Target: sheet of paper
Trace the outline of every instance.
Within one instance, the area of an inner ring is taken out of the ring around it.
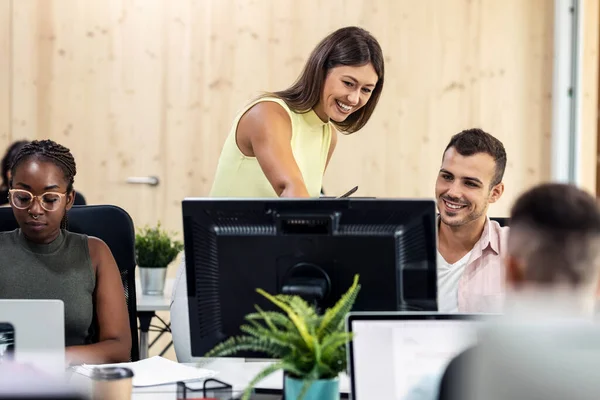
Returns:
[[[197,368],[178,363],[159,356],[156,356],[135,362],[112,364],[93,365],[85,364],[75,368],[76,372],[89,377],[95,367],[117,366],[131,369],[134,373],[133,382],[134,387],[154,386],[159,385],[174,383],[181,381],[201,380],[211,378],[217,375],[217,372],[209,369]]]

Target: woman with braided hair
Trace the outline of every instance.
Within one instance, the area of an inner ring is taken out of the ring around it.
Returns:
[[[67,212],[73,204],[75,193],[73,188],[76,166],[74,158],[69,149],[50,140],[31,141],[22,147],[13,160],[9,185],[9,202],[20,228],[10,232],[0,232],[0,246],[2,253],[0,260],[0,298],[23,299],[58,299],[64,302],[66,356],[68,364],[121,362],[129,359],[131,347],[131,336],[124,292],[118,268],[110,250],[104,242],[97,238],[67,231]],[[99,342],[91,344],[90,331],[95,314],[98,327]]]
[[[24,140],[19,140],[12,143],[7,149],[4,156],[1,161],[0,165],[2,180],[0,183],[0,206],[9,206],[8,197],[8,192],[10,177],[10,168],[14,159],[21,148],[30,141]],[[74,205],[86,205],[86,200],[80,191],[76,191],[75,194]]]

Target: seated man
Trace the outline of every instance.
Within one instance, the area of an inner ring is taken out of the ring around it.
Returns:
[[[517,200],[511,211],[511,229],[508,239],[506,261],[506,278],[508,290],[509,309],[522,313],[524,306],[535,305],[534,316],[544,314],[553,316],[568,315],[570,319],[576,315],[589,317],[593,316],[599,288],[600,276],[600,211],[594,198],[585,192],[571,185],[561,184],[543,184],[528,191]],[[473,348],[462,353],[449,364],[441,381],[439,399],[465,399],[466,392],[459,393],[469,382],[460,380],[468,375],[463,372],[477,350]]]
[[[443,312],[500,312],[504,290],[503,281],[504,271],[501,260],[505,239],[508,229],[489,219],[487,213],[489,205],[499,200],[505,188],[502,180],[507,160],[506,154],[503,144],[491,135],[479,129],[469,129],[454,135],[444,151],[442,163],[435,186],[436,199],[439,211],[438,250],[437,270],[438,278],[438,311]]]

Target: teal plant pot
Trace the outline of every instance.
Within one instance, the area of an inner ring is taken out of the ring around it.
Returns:
[[[305,381],[292,378],[286,375],[285,378],[285,400],[340,400],[339,389],[339,378],[324,380],[317,380],[312,383],[305,395],[302,399],[298,398],[301,393]]]

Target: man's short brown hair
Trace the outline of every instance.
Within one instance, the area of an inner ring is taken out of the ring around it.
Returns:
[[[448,149],[452,147],[462,156],[469,156],[480,153],[485,153],[490,155],[494,160],[496,165],[494,177],[491,184],[491,188],[502,181],[506,166],[507,158],[504,146],[500,140],[480,129],[476,128],[462,131],[452,137],[444,152],[444,156]]]

